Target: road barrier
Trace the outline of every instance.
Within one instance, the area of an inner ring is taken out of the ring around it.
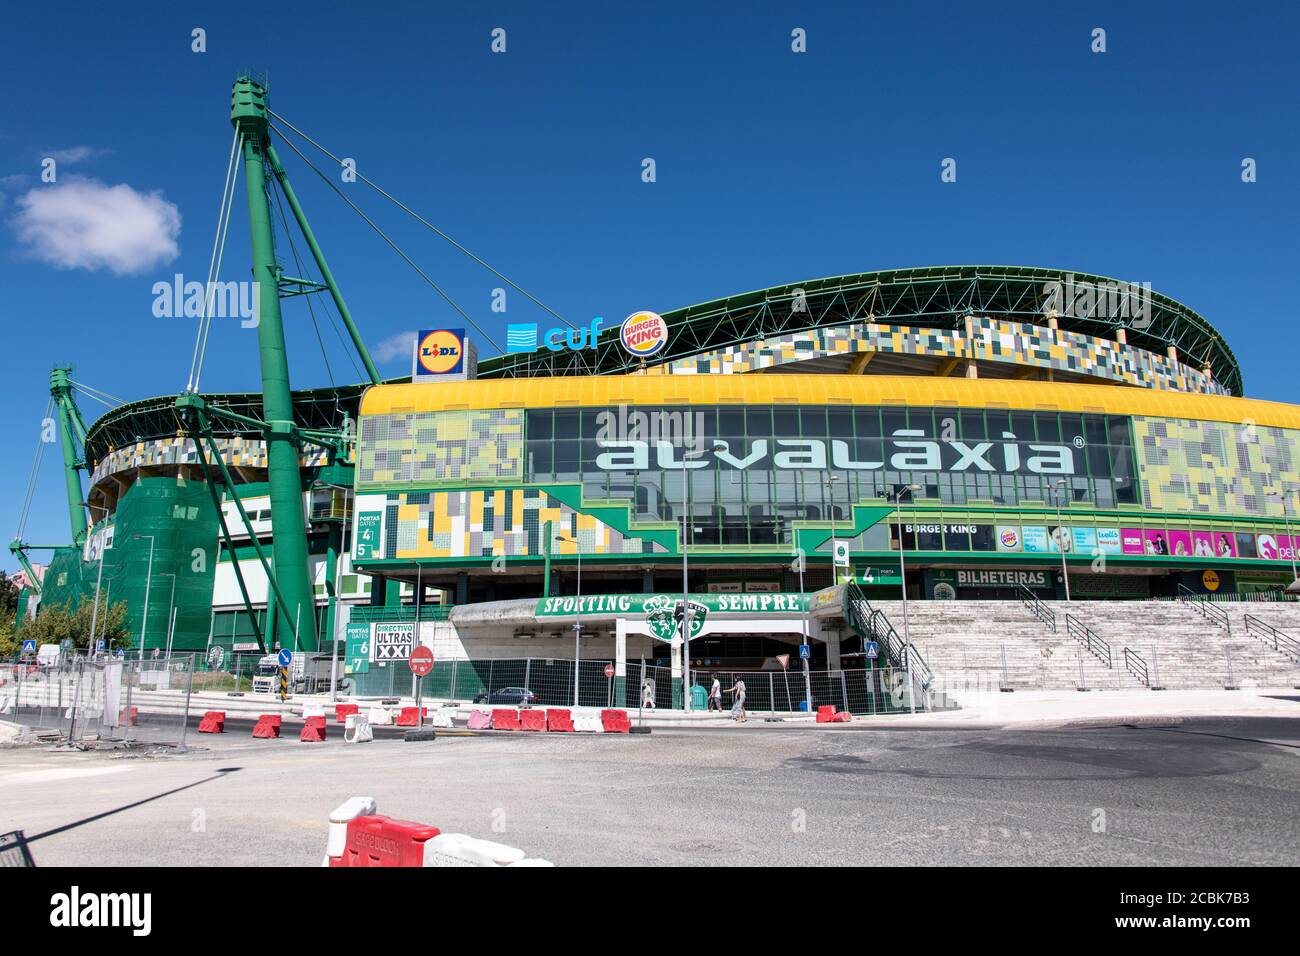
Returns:
[[[575,731],[581,733],[599,733],[604,732],[604,726],[599,712],[585,709],[573,712],[573,723]]]
[[[474,730],[483,729],[489,729],[491,726],[491,715],[487,710],[475,708],[471,712],[467,724],[468,729]]]
[[[631,725],[626,711],[614,709],[605,709],[601,711],[600,718],[603,732],[610,733],[630,733]]]
[[[337,723],[345,723],[348,716],[359,713],[360,708],[357,704],[349,703],[335,705],[335,712]]]
[[[523,850],[463,834],[442,833],[438,827],[378,815],[376,801],[371,797],[353,797],[332,811],[329,818],[326,852],[322,865],[329,867],[552,867],[548,861],[528,858]]]
[[[373,741],[373,732],[366,715],[358,712],[346,715],[344,733],[344,742],[349,743],[356,743]]]
[[[219,734],[224,732],[224,725],[227,714],[223,711],[206,711],[199,724],[198,729],[199,733]]]
[[[497,730],[516,731],[521,728],[520,714],[518,710],[507,708],[492,709],[491,716],[491,729]]]
[[[327,723],[324,715],[314,715],[306,718],[300,734],[300,742],[324,742],[327,737]]]
[[[421,716],[427,716],[428,708],[426,707],[403,706],[395,722],[395,726],[413,727],[419,725]]]
[[[536,709],[524,709],[519,712],[520,730],[534,732],[547,732],[546,714],[544,710]]]
[[[252,733],[253,738],[266,739],[279,738],[281,733],[282,717],[278,714],[261,714],[258,718]]]
[[[547,728],[549,732],[559,732],[570,733],[574,732],[574,726],[569,709],[549,708],[546,710]]]

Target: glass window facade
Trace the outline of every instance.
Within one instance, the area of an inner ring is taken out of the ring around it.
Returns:
[[[949,505],[1052,506],[1061,492],[1067,501],[1108,509],[1141,502],[1130,420],[1124,416],[1058,412],[899,407],[693,406],[660,408],[527,410],[525,437],[525,480],[532,483],[581,483],[586,500],[630,500],[638,520],[679,521],[684,508],[693,516],[691,536],[695,544],[768,545],[790,542],[795,521],[847,521],[849,503],[881,498],[887,488],[914,483],[924,488],[916,497]],[[987,531],[961,533],[964,549],[992,550]]]

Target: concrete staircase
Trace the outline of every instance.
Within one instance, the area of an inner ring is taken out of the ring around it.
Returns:
[[[911,638],[937,676],[936,686],[949,690],[994,689],[1134,689],[1147,686],[1125,667],[1125,647],[1142,657],[1151,686],[1170,688],[1300,687],[1300,662],[1273,648],[1271,642],[1248,633],[1244,617],[1248,613],[1300,641],[1300,604],[1221,602],[1214,604],[1228,614],[1231,632],[1206,620],[1188,601],[1099,601],[1043,602],[1056,617],[1055,633],[1020,601],[913,601],[908,604]],[[1112,660],[1109,668],[1066,630],[1066,612],[1109,644]],[[902,602],[872,602],[873,607],[883,612],[902,634]]]

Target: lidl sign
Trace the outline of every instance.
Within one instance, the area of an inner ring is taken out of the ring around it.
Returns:
[[[412,371],[412,381],[461,380],[476,377],[476,353],[463,328],[439,328],[419,331],[416,337]]]

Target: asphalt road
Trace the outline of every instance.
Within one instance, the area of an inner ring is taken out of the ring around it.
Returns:
[[[384,739],[358,746],[251,740],[245,731],[190,741],[208,749],[161,757],[59,752],[33,746],[0,750],[0,830],[25,829],[38,865],[317,865],[323,855],[328,811],[351,795],[376,796],[380,812],[508,843],[561,865],[855,864],[1238,865],[1300,863],[1300,719],[1196,719],[1162,726],[1040,730],[928,730],[772,725],[655,731],[651,736],[530,736],[446,737],[423,744]]]

